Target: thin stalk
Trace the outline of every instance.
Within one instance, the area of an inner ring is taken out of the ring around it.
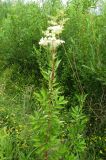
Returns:
[[[48,151],[46,151],[45,154],[45,160],[48,160]]]
[[[55,76],[55,58],[56,52],[55,48],[52,47],[51,54],[51,62],[52,66],[51,67],[51,73],[49,81],[49,88],[48,86],[49,92],[49,104],[48,119],[48,123],[47,136],[46,140],[48,143],[50,134],[51,126],[51,118],[52,106],[53,102],[52,99],[53,85]],[[43,159],[48,160],[49,158],[48,151],[49,150],[45,151],[44,157],[46,157]]]

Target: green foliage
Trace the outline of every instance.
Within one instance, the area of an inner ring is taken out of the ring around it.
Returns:
[[[33,2],[25,3],[21,1],[13,2],[14,1],[0,2],[0,159],[3,160],[42,160],[45,152],[45,157],[47,151],[49,159],[80,160],[105,160],[106,158],[105,136],[106,130],[106,100],[105,96],[106,84],[106,46],[106,2],[102,3],[100,12],[93,12],[96,8],[97,0],[70,0],[65,7],[60,0],[46,0],[42,6]],[[49,24],[50,18],[54,16],[59,22],[61,19],[64,12],[67,20],[61,37],[65,40],[65,44],[57,48],[58,55],[55,57],[60,60],[55,61],[55,78],[53,83],[51,86],[50,78],[51,72],[50,49],[39,47],[38,42],[43,35],[42,31],[44,31]],[[48,129],[49,121],[52,128]],[[87,95],[86,99],[80,95]],[[90,121],[87,122],[87,116]],[[79,95],[77,99],[75,95]]]
[[[64,96],[61,96],[61,92],[59,84],[56,81],[56,71],[60,62],[60,61],[57,60],[57,57],[55,49],[51,47],[52,48],[48,54],[50,54],[50,56],[48,60],[47,60],[49,64],[48,68],[45,71],[42,67],[41,70],[42,74],[45,80],[45,87],[42,88],[39,93],[35,93],[35,96],[38,102],[38,106],[34,114],[34,116],[31,116],[32,130],[33,128],[34,133],[33,138],[35,149],[36,154],[38,155],[38,159],[53,160],[53,159],[57,160],[61,158],[65,148],[61,142],[61,136],[63,121],[61,120],[60,113],[63,107],[67,102],[68,101],[64,100]]]
[[[83,112],[83,108],[86,96],[77,96],[78,100],[78,106],[74,107],[73,106],[70,112],[70,114],[68,118],[69,122],[65,123],[67,124],[68,139],[67,137],[67,146],[66,159],[68,159],[68,157],[73,160],[82,159],[84,155],[84,152],[86,148],[85,135],[85,129],[87,122],[87,118],[85,114]]]
[[[12,66],[14,68],[13,73],[13,80],[15,80],[16,81],[18,76],[24,75],[21,77],[25,77],[24,79],[25,81],[26,76],[29,80],[28,84],[33,82],[31,81],[35,81],[35,77],[38,76],[39,72],[38,66],[36,61],[36,57],[34,53],[33,55],[33,45],[37,45],[35,46],[38,47],[38,42],[41,36],[41,33],[44,28],[46,25],[46,18],[45,14],[42,13],[40,8],[36,5],[32,3],[33,4],[27,5],[29,4],[25,5],[22,3],[16,3],[16,5],[12,5],[12,3],[9,8],[9,12],[6,17],[2,21],[0,36],[1,38],[1,43],[0,47],[2,58],[1,56],[1,61],[4,61],[2,69],[3,68],[10,67]],[[28,78],[32,76],[33,77],[31,80]],[[36,76],[35,74],[36,72]]]
[[[3,160],[7,159],[11,160],[13,156],[12,140],[11,136],[9,134],[6,130],[6,128],[2,128],[0,131],[0,159]]]

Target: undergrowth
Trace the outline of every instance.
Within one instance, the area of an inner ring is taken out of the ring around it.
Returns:
[[[106,160],[106,104],[106,61],[105,63],[106,55],[106,2],[104,1],[103,5],[100,6],[100,11],[96,12],[96,6],[100,4],[95,0],[76,0],[68,1],[67,5],[65,5],[59,0],[46,0],[42,6],[33,2],[26,3],[22,1],[15,2],[11,1],[4,2],[0,1],[0,81],[0,160],[67,160]],[[61,32],[51,34],[54,28],[58,28],[62,29]],[[51,26],[50,33],[44,32]],[[40,38],[47,36],[45,40]],[[51,40],[57,43],[51,43]]]

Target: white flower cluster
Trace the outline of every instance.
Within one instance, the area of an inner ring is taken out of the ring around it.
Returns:
[[[59,35],[61,32],[62,34],[63,26],[57,25],[55,26],[51,26],[46,29],[49,31],[50,31],[56,35]]]
[[[44,38],[42,37],[39,43],[39,45],[46,46],[50,45],[51,48],[55,48],[64,43],[66,42],[56,37],[61,33],[62,33],[63,29],[63,26],[59,25],[54,25],[56,26],[51,26],[47,28],[47,29],[44,33],[45,37]]]

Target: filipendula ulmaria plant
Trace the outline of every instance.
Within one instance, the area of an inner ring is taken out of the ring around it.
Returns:
[[[57,23],[57,21],[53,18],[54,19],[49,22],[51,25],[44,33],[45,37],[40,39],[39,45],[50,49],[49,50],[48,62],[49,64],[47,70],[41,69],[42,74],[46,82],[46,87],[42,87],[42,88],[39,93],[35,93],[36,98],[38,103],[38,107],[36,111],[35,112],[34,116],[32,116],[32,120],[31,120],[34,132],[34,138],[35,151],[37,155],[37,160],[60,160],[64,151],[65,150],[61,140],[61,135],[63,122],[60,117],[60,112],[61,110],[67,102],[61,94],[60,88],[56,80],[56,71],[58,67],[60,62],[57,58],[57,47],[65,42],[59,38],[59,36],[63,30],[63,26],[64,22]]]

